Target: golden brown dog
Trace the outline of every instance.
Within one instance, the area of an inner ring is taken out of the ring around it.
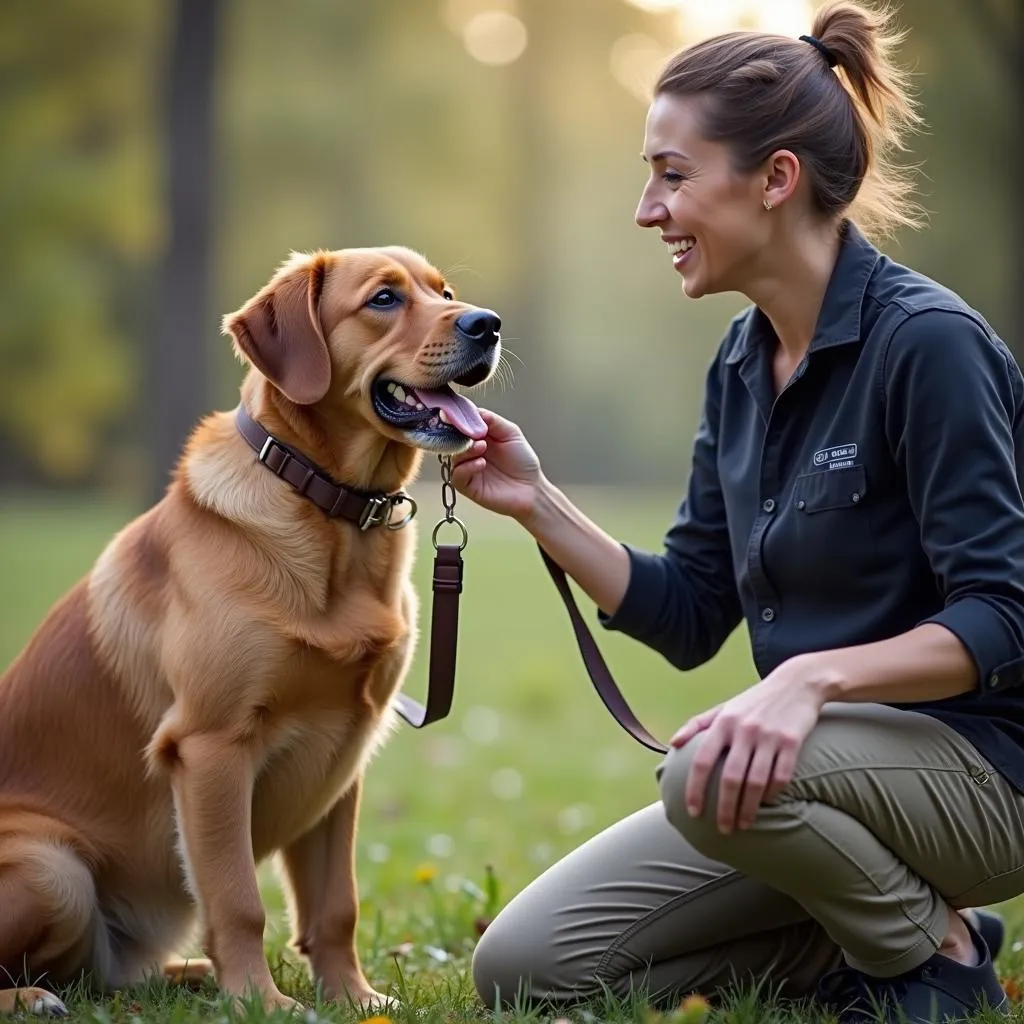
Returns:
[[[108,991],[157,972],[194,979],[212,969],[222,990],[239,995],[254,989],[268,1006],[293,1004],[275,986],[263,950],[264,911],[257,887],[256,864],[279,852],[295,936],[327,998],[381,999],[364,977],[354,943],[358,911],[354,851],[361,782],[367,761],[394,721],[392,702],[410,662],[416,635],[417,601],[409,583],[415,531],[333,518],[261,464],[228,412],[201,421],[186,447],[164,499],[116,535],[89,573],[54,608],[0,680],[0,971],[17,981],[60,986],[86,971]],[[438,271],[408,249],[397,247],[294,255],[259,293],[224,324],[250,368],[242,386],[242,404],[263,428],[358,496],[395,495],[416,476],[424,451],[457,452],[487,431],[474,406],[447,385],[480,383],[500,359],[500,323],[493,313],[455,301]],[[0,1011],[62,1012],[61,1002],[41,988],[0,990]],[[200,925],[209,962],[184,966],[171,960]],[[381,506],[399,518],[406,512],[382,499]]]

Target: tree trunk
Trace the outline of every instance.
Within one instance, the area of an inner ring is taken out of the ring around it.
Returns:
[[[206,338],[214,328],[211,319],[211,212],[213,197],[213,97],[222,0],[175,0],[173,17],[175,33],[166,82],[164,143],[165,159],[165,205],[168,221],[168,239],[159,274],[156,324],[146,333],[150,341],[143,413],[149,427],[148,504],[161,498],[183,444],[199,416],[208,411],[212,368]]]

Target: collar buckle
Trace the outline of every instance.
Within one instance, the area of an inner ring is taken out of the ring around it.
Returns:
[[[359,519],[360,530],[364,531],[387,523],[390,517],[391,501],[387,495],[371,497],[367,502]]]

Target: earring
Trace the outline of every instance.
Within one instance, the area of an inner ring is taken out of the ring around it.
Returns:
[[[773,205],[771,201],[767,198],[763,200],[764,209],[767,211],[771,211],[773,209]]]

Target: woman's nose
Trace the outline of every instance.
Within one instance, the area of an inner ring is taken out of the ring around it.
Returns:
[[[646,188],[641,196],[635,215],[635,222],[642,227],[653,227],[660,223],[666,218],[667,214],[664,204],[650,196]]]

